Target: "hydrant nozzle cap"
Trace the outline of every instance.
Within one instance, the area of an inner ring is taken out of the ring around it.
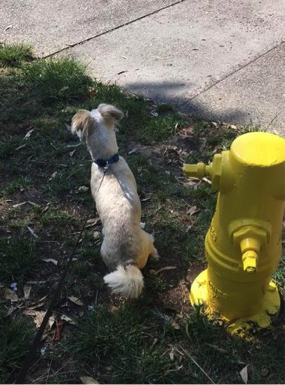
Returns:
[[[194,177],[200,179],[202,179],[206,174],[206,168],[209,167],[205,165],[205,164],[201,162],[197,164],[187,164],[183,166],[183,172],[189,177]]]
[[[256,272],[258,255],[257,252],[253,250],[249,250],[244,253],[242,257],[243,265],[243,269],[246,273],[251,274],[257,273]]]

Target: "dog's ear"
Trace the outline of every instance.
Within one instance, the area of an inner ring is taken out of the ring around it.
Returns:
[[[73,134],[77,134],[81,141],[82,141],[86,142],[91,133],[94,131],[96,125],[96,121],[95,120],[92,116],[89,111],[85,110],[80,110],[72,117],[71,131]]]
[[[101,115],[103,119],[104,124],[109,128],[111,128],[124,116],[123,112],[119,110],[119,109],[112,105],[105,104],[101,104],[98,106],[98,110]]]

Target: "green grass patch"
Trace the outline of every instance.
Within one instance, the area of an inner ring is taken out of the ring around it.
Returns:
[[[160,116],[150,119],[147,123],[145,127],[140,130],[138,137],[142,143],[147,144],[157,141],[165,140],[177,133],[179,129],[183,126],[183,120],[178,114],[174,114],[169,116]]]
[[[0,381],[2,384],[6,383],[10,383],[9,380],[11,381],[10,376],[15,374],[15,371],[20,368],[32,342],[33,337],[34,333],[33,329],[25,320],[19,319],[9,320],[11,319],[2,319],[0,322],[0,332],[1,336],[0,341]]]
[[[175,366],[164,354],[163,340],[167,337],[160,333],[160,339],[156,346],[150,343],[157,334],[161,326],[145,308],[135,305],[131,305],[123,304],[116,310],[112,312],[105,307],[96,307],[93,311],[88,313],[83,321],[79,321],[77,332],[68,344],[68,350],[72,351],[77,357],[91,365],[93,370],[97,370],[104,369],[105,366],[111,366],[110,378],[108,382],[115,383],[172,383],[175,379]]]
[[[30,61],[33,59],[33,51],[31,46],[22,44],[5,44],[1,46],[0,47],[0,67],[20,67],[23,62]]]
[[[35,260],[35,245],[33,241],[26,239],[13,237],[9,239],[0,239],[0,281],[11,281],[15,282],[22,283],[26,280],[26,278],[32,274],[32,270],[31,267]]]
[[[284,263],[282,260],[278,268],[275,273],[274,273],[272,277],[273,279],[278,285],[281,290],[281,291],[285,291],[285,274]]]
[[[22,69],[22,80],[28,87],[33,94],[37,97],[39,101],[45,104],[64,102],[73,103],[77,102],[89,96],[89,88],[93,81],[86,75],[84,66],[76,61],[72,58],[61,58],[57,59],[38,60],[32,63],[26,64]]]

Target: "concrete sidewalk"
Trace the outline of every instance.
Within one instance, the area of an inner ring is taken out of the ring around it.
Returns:
[[[37,53],[43,57],[56,54],[73,55],[87,64],[91,74],[100,80],[117,83],[124,88],[158,101],[169,102],[176,105],[180,110],[194,114],[207,119],[246,124],[260,124],[265,128],[276,130],[285,137],[285,76],[285,34],[284,25],[285,5],[284,0],[244,0],[239,1],[217,0],[186,0],[182,1],[168,0],[141,0],[137,2],[125,0],[86,0],[81,3],[70,0],[42,0],[39,5],[38,0],[12,0],[0,6],[0,41],[9,42],[29,42],[35,45]]]

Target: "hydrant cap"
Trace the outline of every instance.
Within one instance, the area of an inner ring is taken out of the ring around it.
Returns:
[[[270,133],[262,132],[253,132],[251,133],[247,133],[238,137],[232,144],[231,149],[232,154],[241,162],[252,166],[267,167],[274,166],[285,162],[285,140],[278,136]]]

